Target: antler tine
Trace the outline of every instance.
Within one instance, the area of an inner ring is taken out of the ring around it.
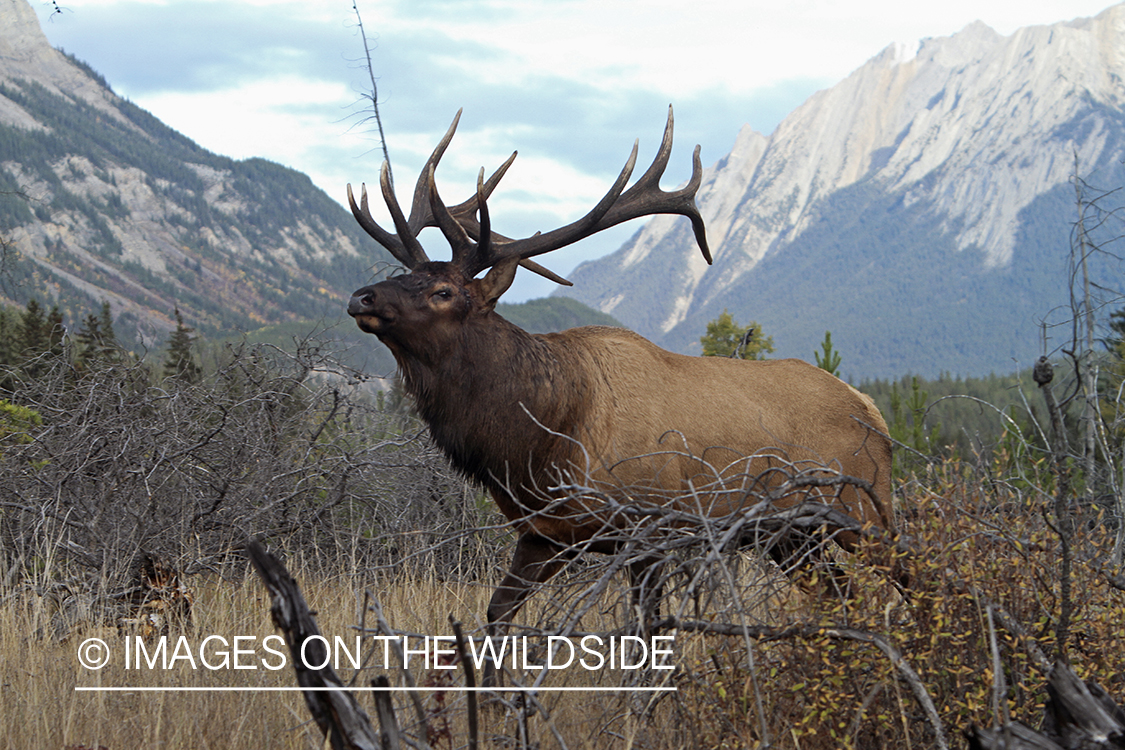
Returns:
[[[491,226],[485,193],[484,174],[483,166],[478,173],[477,188],[477,203],[479,214],[479,227],[477,252],[486,257],[491,254]]]
[[[398,241],[394,236],[382,229],[373,219],[368,208],[368,201],[365,183],[361,185],[362,194],[361,201],[361,206],[356,203],[351,183],[347,183],[347,190],[348,202],[354,217],[364,230],[378,242],[386,247],[394,244]]]
[[[376,223],[368,210],[366,188],[363,187],[360,206],[356,206],[350,183],[348,187],[348,195],[353,214],[362,227],[378,242],[390,251],[396,259],[411,268],[429,260],[417,237],[424,227],[441,226],[433,206],[432,193],[433,173],[455,134],[463,110],[458,110],[450,126],[425,163],[415,186],[409,219],[405,218],[395,196],[388,163],[384,163],[380,176],[381,189],[398,234],[391,234]],[[460,204],[444,209],[475,238],[480,238],[479,225],[475,217],[480,201],[477,194]],[[489,197],[516,158],[517,152],[513,153],[483,184],[483,198]],[[547,278],[559,279],[550,272],[542,269]]]
[[[458,110],[450,126],[423,166],[416,183],[412,201],[409,223],[415,236],[424,228],[436,225],[430,202],[428,174],[431,169],[435,170],[455,134],[463,109]]]
[[[686,216],[691,220],[696,240],[707,263],[713,262],[707,241],[704,222],[694,202],[694,197],[702,181],[701,148],[697,145],[693,153],[693,172],[686,186],[678,191],[666,192],[660,189],[659,182],[666,168],[672,149],[674,123],[673,110],[670,105],[662,143],[652,164],[635,184],[622,195],[622,199],[606,217],[603,229],[632,218],[655,213],[676,213]]]
[[[490,246],[487,253],[480,253],[486,257],[491,253],[491,241],[510,242],[510,238],[490,231],[490,223],[487,217],[487,208],[486,201],[494,191],[500,180],[514,161],[518,153],[514,151],[510,157],[490,176],[489,180],[481,184],[484,171],[482,167],[478,179],[478,189],[477,202],[482,218],[479,224],[473,215],[472,198],[449,210],[471,237],[475,237],[479,241],[481,237],[488,237]],[[519,265],[555,283],[565,286],[573,286],[572,282],[537,263],[528,259],[522,259]]]
[[[468,233],[473,239],[480,240],[480,226],[475,216],[478,210],[479,199],[477,194],[474,195],[457,206],[449,207],[449,212]],[[514,161],[518,152],[514,152],[483,184],[483,195],[484,199],[491,197],[499,182]],[[510,239],[499,235],[494,235],[502,240]]]
[[[500,179],[517,156],[515,152],[493,175],[487,182],[483,182],[484,168],[478,173],[477,206],[480,216],[479,224],[468,208],[471,200],[449,211],[469,236],[479,242],[474,253],[487,263],[492,253],[492,242],[511,242],[509,238],[491,231],[490,217],[487,206],[487,201]],[[519,265],[549,280],[564,286],[573,286],[572,282],[537,263],[528,259],[521,259]],[[458,216],[458,209],[465,210],[464,215]]]
[[[426,261],[424,252],[418,257],[410,251],[400,238],[386,231],[376,223],[371,215],[368,205],[368,198],[365,184],[361,184],[361,199],[360,206],[356,204],[350,182],[347,186],[348,201],[354,217],[364,230],[374,239],[391,253],[394,258],[409,268],[414,268],[418,263]]]
[[[541,276],[551,281],[564,286],[573,286],[573,282],[553,272],[532,260],[528,259],[522,259],[519,263],[520,266]]]
[[[568,281],[534,262],[530,258],[571,244],[617,224],[639,217],[663,213],[684,215],[691,220],[696,240],[707,263],[712,263],[704,222],[695,203],[695,196],[702,182],[702,169],[699,145],[694,149],[692,174],[685,188],[668,192],[661,190],[659,184],[669,161],[672,148],[674,124],[673,110],[670,106],[661,145],[651,165],[632,187],[625,189],[635,167],[640,142],[635,141],[627,162],[608,192],[590,212],[575,222],[543,234],[539,233],[523,239],[512,239],[491,231],[487,200],[517,156],[515,152],[485,181],[483,168],[478,175],[476,194],[462,203],[449,208],[442,203],[436,187],[435,174],[437,165],[454,136],[462,111],[458,112],[447,131],[428,159],[416,184],[409,219],[405,217],[395,197],[388,165],[384,163],[380,178],[382,191],[398,235],[391,235],[376,224],[368,212],[365,186],[359,208],[348,185],[349,203],[356,218],[368,233],[408,267],[413,268],[429,260],[417,238],[423,228],[437,225],[452,246],[454,262],[469,278],[507,258],[518,258],[521,265],[557,283],[570,285]]]
[[[421,230],[427,227],[440,227],[432,205],[429,171],[436,171],[437,166],[454,136],[463,110],[458,110],[450,126],[424,165],[415,187],[409,220],[409,225],[413,235],[417,236]],[[474,239],[479,239],[479,227],[474,216],[478,209],[478,198],[476,193],[462,203],[446,208],[456,221],[464,226]],[[484,197],[489,198],[519,153],[514,151],[511,156],[497,168],[484,184]]]
[[[380,184],[383,195],[397,232],[397,240],[402,247],[403,257],[398,259],[412,269],[429,260],[417,237],[417,233],[421,228],[415,231],[406,220],[396,198],[391,181],[389,163],[384,161],[380,174]]]
[[[452,214],[449,208],[444,205],[437,190],[433,164],[427,169],[427,188],[429,201],[432,214],[437,226],[450,244],[452,249],[452,262],[463,269],[471,265],[471,260],[477,256],[477,247],[470,238],[465,229]],[[487,224],[487,215],[485,211],[485,220]],[[470,277],[475,274],[469,273]]]
[[[453,208],[445,207],[438,194],[432,168],[427,175],[428,192],[431,203],[431,212],[435,219],[435,224],[441,228],[453,250],[453,263],[464,269],[470,276],[492,264],[492,246],[494,242],[510,242],[509,238],[491,231],[490,216],[486,201],[516,157],[514,152],[510,158],[485,182],[483,167],[478,174],[476,196]],[[522,259],[519,264],[528,270],[561,285],[572,287],[573,283],[530,259]],[[473,215],[473,203],[481,218],[479,224]]]
[[[494,234],[492,252],[485,265],[479,265],[474,269],[474,273],[507,257],[518,257],[524,260],[571,244],[622,222],[648,215],[667,213],[684,215],[691,219],[696,240],[706,261],[710,264],[712,259],[706,238],[705,225],[693,199],[702,181],[702,167],[698,145],[693,155],[693,172],[688,184],[680,190],[667,192],[660,189],[659,182],[670,158],[674,123],[672,107],[669,107],[668,119],[660,148],[652,164],[630,190],[622,192],[635,164],[638,147],[636,143],[625,167],[613,186],[594,209],[576,222],[544,234],[537,234],[524,239],[505,241]]]
[[[630,156],[618,177],[607,193],[591,211],[572,224],[553,230],[545,234],[539,233],[525,239],[511,241],[493,233],[492,252],[488,258],[477,256],[475,265],[468,270],[473,274],[491,266],[502,259],[515,256],[525,260],[533,256],[566,246],[600,231],[597,227],[619,198],[633,171],[638,153],[639,141],[635,141]]]
[[[673,139],[674,121],[672,107],[670,106],[667,120],[660,147],[652,164],[633,186],[623,194],[623,198],[635,193],[640,189],[651,189],[651,185],[657,187],[669,160],[672,148]]]

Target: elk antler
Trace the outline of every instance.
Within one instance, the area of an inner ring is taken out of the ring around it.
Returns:
[[[479,175],[476,195],[455,207],[447,207],[440,201],[434,176],[435,169],[457,126],[460,112],[424,167],[415,189],[410,219],[405,219],[391,189],[388,166],[384,164],[381,181],[384,196],[398,232],[397,236],[384,231],[371,219],[364,190],[361,207],[357,209],[349,186],[348,191],[353,213],[367,232],[410,269],[427,259],[416,237],[422,228],[438,226],[453,248],[453,261],[469,278],[504,260],[519,258],[522,266],[562,284],[570,284],[529,258],[566,246],[623,222],[643,216],[665,213],[685,215],[691,220],[696,240],[708,264],[712,263],[702,218],[694,201],[702,176],[699,145],[694,150],[692,176],[684,188],[669,193],[658,186],[670,157],[673,135],[673,112],[670,106],[661,146],[651,166],[631,188],[624,190],[635,166],[638,149],[637,141],[621,173],[605,196],[586,216],[564,227],[522,239],[512,239],[491,231],[486,202],[515,157],[515,153],[485,182],[483,168]]]
[[[438,226],[431,209],[430,184],[426,177],[436,166],[452,139],[463,111],[459,109],[449,128],[428,159],[416,184],[409,219],[405,218],[394,194],[389,163],[384,162],[380,172],[380,187],[394,223],[397,234],[392,234],[379,226],[370,214],[365,183],[361,187],[361,200],[357,207],[350,182],[347,186],[349,204],[356,220],[367,233],[390,252],[400,262],[410,269],[430,260],[416,238],[424,228]],[[460,222],[475,223],[473,216],[477,209],[478,199],[475,195],[461,204],[445,209]],[[483,186],[485,196],[489,197],[517,155],[514,151],[512,156],[500,166]]]

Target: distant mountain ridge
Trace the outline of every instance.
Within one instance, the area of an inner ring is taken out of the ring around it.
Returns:
[[[351,292],[373,277],[373,267],[390,260],[345,210],[301,173],[261,159],[238,161],[212,154],[113,92],[95,71],[50,47],[27,0],[0,0],[0,236],[19,252],[20,259],[0,283],[0,301],[19,303],[34,295],[47,305],[59,304],[71,326],[108,299],[120,334],[150,347],[174,327],[173,310],[178,306],[187,321],[208,336],[302,319],[338,318]]]
[[[706,171],[698,199],[715,255],[715,266],[707,268],[692,240],[688,222],[676,217],[653,218],[613,255],[581,265],[570,276],[575,286],[558,292],[602,310],[668,348],[695,352],[706,323],[727,308],[740,321],[756,320],[775,341],[778,355],[810,358],[827,329],[844,357],[843,373],[856,377],[895,377],[906,372],[982,374],[1025,366],[1039,353],[1038,320],[1067,300],[1066,267],[1070,233],[1075,217],[1073,171],[1106,188],[1125,186],[1125,4],[1111,7],[1094,18],[1021,29],[1006,38],[978,21],[951,37],[924,40],[915,56],[893,44],[837,85],[813,95],[766,137],[745,127],[728,156]],[[1111,269],[1096,267],[1097,278],[1112,285]]]
[[[496,307],[496,312],[506,319],[530,333],[548,333],[588,325],[599,325],[622,327],[621,323],[611,316],[591,308],[569,297],[550,297],[530,300],[519,303],[499,303]]]

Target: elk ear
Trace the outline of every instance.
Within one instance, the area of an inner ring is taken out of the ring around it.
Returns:
[[[489,269],[487,274],[479,282],[485,307],[490,310],[494,308],[498,300],[511,285],[513,281],[520,261],[519,257],[512,257],[502,260]]]

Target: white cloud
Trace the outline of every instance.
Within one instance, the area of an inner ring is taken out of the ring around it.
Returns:
[[[477,0],[359,0],[370,39],[399,191],[403,194],[458,107],[467,108],[463,125],[441,168],[443,193],[460,199],[470,190],[479,165],[492,169],[516,147],[522,154],[492,203],[497,224],[519,234],[572,220],[598,200],[624,161],[634,137],[641,137],[641,163],[659,141],[666,104],[676,103],[677,143],[666,183],[687,178],[692,145],[702,142],[705,164],[724,156],[744,122],[766,132],[815,89],[832,85],[893,42],[914,50],[920,38],[953,34],[978,18],[1005,35],[1024,25],[1051,23],[1100,12],[1106,0],[961,0],[905,5],[897,0],[790,0],[696,0]],[[32,0],[48,38],[102,71],[113,87],[208,149],[233,157],[263,156],[303,171],[341,202],[346,182],[376,184],[381,157],[376,140],[347,115],[368,84],[350,0],[60,0],[66,13],[50,18],[51,4]],[[565,273],[581,258],[610,250],[637,227],[628,225],[611,235],[559,253],[552,266]],[[519,281],[512,298],[546,290]]]

